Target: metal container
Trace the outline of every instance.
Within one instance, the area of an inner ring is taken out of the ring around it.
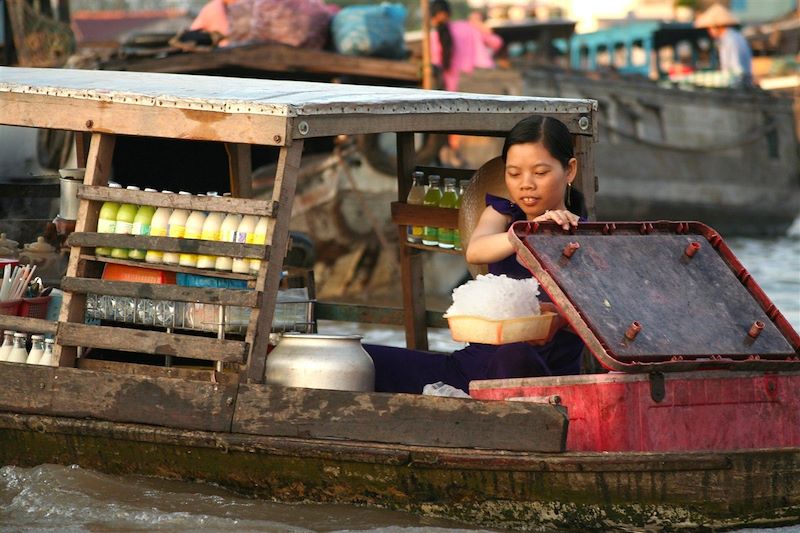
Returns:
[[[76,220],[78,211],[79,201],[77,196],[78,186],[83,183],[84,176],[85,172],[85,168],[63,168],[59,169],[60,181],[60,195],[59,214],[61,218],[69,220]]]
[[[266,365],[266,382],[285,386],[321,389],[357,391],[374,391],[375,374],[373,361],[361,344],[361,335],[327,335],[290,333],[283,335],[279,343],[268,355]]]

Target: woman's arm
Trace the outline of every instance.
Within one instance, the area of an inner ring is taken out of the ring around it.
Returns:
[[[508,238],[506,230],[511,220],[509,216],[501,214],[490,206],[485,208],[470,238],[465,256],[468,263],[475,264],[485,264],[499,261],[515,252]]]

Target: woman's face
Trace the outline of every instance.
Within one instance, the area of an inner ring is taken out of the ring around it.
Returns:
[[[520,207],[528,219],[532,219],[542,214],[547,210],[566,209],[564,203],[565,189],[575,178],[577,163],[575,158],[571,159],[566,168],[539,142],[514,144],[507,151],[505,171],[505,182],[513,202]]]

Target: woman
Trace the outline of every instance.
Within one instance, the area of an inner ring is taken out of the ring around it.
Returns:
[[[573,204],[571,186],[577,172],[577,162],[574,156],[571,134],[563,123],[550,117],[531,116],[521,121],[509,132],[501,153],[505,164],[505,181],[511,200],[486,194],[487,205],[470,239],[466,253],[468,263],[489,264],[490,273],[521,279],[531,277],[530,272],[517,262],[514,249],[508,239],[507,230],[511,223],[521,220],[552,221],[567,229],[578,224],[579,216],[569,210],[567,204]],[[412,350],[372,345],[364,345],[376,365],[376,391],[421,393],[424,385],[440,381],[467,392],[470,380],[574,374],[579,373],[583,344],[577,336],[563,329],[565,321],[559,317],[557,330],[552,339],[542,344],[516,343],[497,346],[474,343],[447,356]],[[544,303],[541,307],[556,310],[552,304]]]

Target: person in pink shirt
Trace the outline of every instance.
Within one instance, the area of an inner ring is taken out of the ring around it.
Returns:
[[[228,5],[236,0],[210,0],[201,10],[190,26],[190,31],[197,30],[201,30],[210,33],[217,33],[224,37],[219,43],[220,46],[225,46],[230,43],[226,39],[230,34],[230,24],[228,10]]]
[[[451,91],[458,91],[461,73],[470,73],[476,68],[494,68],[493,54],[503,46],[503,40],[485,25],[479,13],[473,13],[468,21],[450,21],[450,4],[445,0],[434,0],[430,5],[431,23],[436,29],[430,33],[431,63],[440,68],[444,89]]]

